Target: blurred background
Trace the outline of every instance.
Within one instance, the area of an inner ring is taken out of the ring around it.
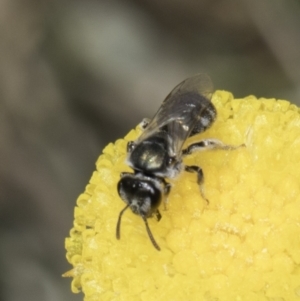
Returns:
[[[73,210],[77,196],[83,191],[95,167],[95,162],[103,147],[108,143],[122,137],[145,117],[151,117],[172,88],[185,78],[199,72],[210,74],[216,89],[230,90],[237,98],[253,94],[257,96],[281,98],[300,104],[300,1],[286,0],[130,0],[126,1],[108,0],[0,0],[0,223],[0,300],[15,301],[22,300],[82,300],[82,295],[73,295],[70,291],[70,279],[62,279],[61,274],[71,268],[65,259],[64,240],[72,226]]]

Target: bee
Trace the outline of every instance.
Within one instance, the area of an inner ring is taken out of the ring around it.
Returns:
[[[145,119],[141,124],[143,131],[139,138],[127,143],[127,165],[132,168],[133,172],[122,172],[117,187],[119,195],[126,205],[119,214],[116,229],[116,238],[120,239],[121,220],[125,211],[129,208],[143,219],[149,237],[156,250],[161,250],[149,227],[147,218],[155,216],[158,221],[162,218],[158,209],[162,201],[166,201],[171,189],[171,185],[165,178],[173,179],[180,173],[184,171],[196,174],[201,196],[209,204],[204,192],[204,176],[201,167],[194,165],[188,166],[183,164],[183,158],[196,151],[207,149],[232,149],[237,147],[227,145],[216,139],[207,139],[191,144],[183,150],[183,145],[188,138],[205,131],[212,125],[216,118],[217,112],[210,100],[213,92],[213,86],[209,77],[204,74],[198,74],[185,80],[176,86],[165,99],[152,120]]]

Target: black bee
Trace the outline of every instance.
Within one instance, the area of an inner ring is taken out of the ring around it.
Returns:
[[[188,155],[197,150],[217,148],[222,149],[231,149],[236,147],[223,144],[221,141],[214,139],[206,139],[190,145],[185,149],[182,149],[184,143],[189,137],[202,132],[211,126],[216,118],[216,110],[210,100],[213,90],[212,82],[208,76],[204,74],[199,74],[185,80],[175,87],[166,98],[152,120],[144,120],[142,123],[143,132],[137,140],[129,142],[127,146],[128,157],[127,164],[133,169],[133,173],[125,172],[121,174],[121,178],[118,184],[118,192],[121,198],[126,204],[125,208],[120,212],[116,229],[116,237],[120,240],[120,226],[122,216],[126,209],[130,208],[133,213],[141,216],[145,224],[148,235],[154,247],[158,250],[160,249],[152,234],[148,225],[147,218],[152,217],[154,214],[159,221],[162,217],[158,209],[162,201],[166,199],[170,191],[171,186],[164,178],[175,178],[181,171],[193,172],[197,174],[197,179],[202,197],[208,202],[204,195],[203,186],[204,177],[202,169],[198,166],[187,166],[183,164],[182,160],[184,156]]]

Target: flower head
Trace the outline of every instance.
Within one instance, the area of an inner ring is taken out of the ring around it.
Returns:
[[[299,108],[285,100],[260,99],[250,96],[243,99],[235,99],[229,92],[215,91],[212,100],[218,112],[218,118],[210,129],[189,139],[189,143],[205,138],[216,138],[227,144],[238,145],[245,143],[246,147],[230,150],[218,150],[194,153],[185,159],[185,164],[202,166],[205,178],[205,193],[210,202],[206,203],[201,196],[194,174],[183,172],[173,181],[166,210],[161,208],[162,217],[159,222],[150,218],[148,222],[152,232],[161,248],[159,253],[151,244],[142,218],[128,210],[122,215],[122,240],[116,240],[116,225],[119,213],[124,207],[116,188],[122,171],[132,171],[125,163],[127,142],[136,139],[142,131],[138,128],[131,131],[126,137],[108,145],[103,151],[96,164],[97,169],[93,174],[83,194],[79,196],[75,210],[74,226],[66,240],[67,258],[74,268],[64,275],[73,277],[72,292],[84,291],[86,301],[97,300],[193,300],[290,300],[300,300],[300,119]]]

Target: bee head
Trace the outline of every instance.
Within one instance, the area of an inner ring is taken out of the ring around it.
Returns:
[[[146,176],[141,173],[137,173],[133,174],[126,173],[122,175],[118,185],[118,191],[119,195],[126,204],[125,208],[120,212],[117,225],[116,234],[118,240],[120,237],[120,229],[121,219],[123,214],[126,209],[130,208],[132,211],[134,213],[141,216],[144,221],[149,237],[153,244],[155,248],[160,249],[155,241],[151,232],[148,225],[147,218],[158,212],[157,210],[162,200],[162,188],[160,183],[158,179]]]

